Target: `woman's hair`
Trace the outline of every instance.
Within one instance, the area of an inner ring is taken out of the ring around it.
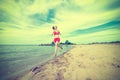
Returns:
[[[58,28],[56,27],[58,26],[53,26],[52,28],[53,30]]]

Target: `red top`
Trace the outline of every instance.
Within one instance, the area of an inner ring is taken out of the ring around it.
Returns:
[[[54,31],[53,34],[55,35],[59,35],[61,33],[58,31]]]

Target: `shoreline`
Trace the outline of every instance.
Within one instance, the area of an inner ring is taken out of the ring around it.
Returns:
[[[87,45],[75,45],[74,47],[53,59],[48,61],[47,62],[37,66],[32,69],[21,76],[18,77],[14,80],[40,80],[38,79],[45,80],[79,80],[79,79],[84,80],[119,80],[120,78],[119,76],[120,72],[120,62],[119,56],[120,56],[119,52],[120,44],[100,44],[89,44]],[[80,75],[82,76],[79,76]]]
[[[47,61],[40,64],[35,67],[32,67],[32,68],[28,70],[23,72],[21,75],[17,76],[14,78],[11,79],[14,80],[21,80],[21,78],[29,72],[31,72],[34,68],[43,66],[47,64],[53,60],[63,55],[75,47],[77,45],[72,45],[72,47],[68,50],[59,55],[57,54],[59,56],[54,57],[53,55],[53,58]],[[25,78],[24,80],[26,80]],[[70,44],[70,46],[71,46],[71,45]]]

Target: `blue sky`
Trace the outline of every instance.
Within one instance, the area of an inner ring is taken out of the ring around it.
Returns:
[[[71,0],[0,0],[0,44],[32,44],[47,43],[51,43],[53,40],[53,36],[51,36],[52,32],[52,26],[57,25],[59,30],[61,31],[61,42],[65,42],[65,40],[70,40],[71,42],[78,43],[102,42],[109,41],[120,41],[120,14],[119,16],[120,10],[120,0]]]

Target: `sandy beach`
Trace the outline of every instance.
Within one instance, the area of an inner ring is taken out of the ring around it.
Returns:
[[[46,63],[42,64],[43,65],[36,66],[32,69],[16,79],[17,80],[120,80],[120,44],[118,43],[114,44],[100,44],[82,45],[75,45],[74,48],[73,48],[67,52],[55,58],[54,58]]]

